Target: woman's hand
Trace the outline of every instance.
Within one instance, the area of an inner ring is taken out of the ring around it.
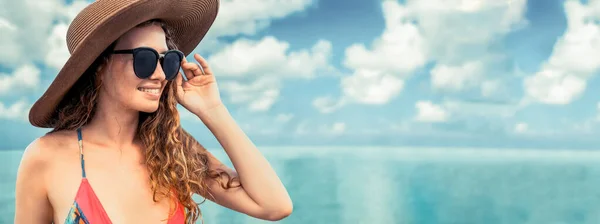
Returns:
[[[176,93],[177,101],[189,111],[199,116],[204,113],[220,106],[222,106],[222,103],[217,85],[216,80],[206,60],[198,54],[194,54],[194,58],[200,63],[187,62],[186,58],[183,59],[181,66],[188,81],[184,81],[180,72],[177,76],[176,81],[177,86]]]

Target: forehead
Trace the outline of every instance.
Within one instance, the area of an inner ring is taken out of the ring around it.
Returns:
[[[144,46],[153,48],[158,51],[161,52],[168,50],[166,43],[165,34],[163,30],[160,26],[156,25],[148,25],[150,26],[138,27],[134,28],[130,30],[122,36],[119,39],[114,49],[130,49]]]

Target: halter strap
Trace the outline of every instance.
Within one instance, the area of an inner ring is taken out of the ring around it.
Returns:
[[[85,163],[84,159],[83,148],[82,137],[81,128],[77,128],[78,142],[80,154],[80,159],[82,171],[82,178],[86,178],[85,167]]]

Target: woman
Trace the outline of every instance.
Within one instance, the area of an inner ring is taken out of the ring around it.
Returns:
[[[260,219],[280,220],[292,212],[292,203],[286,190],[269,164],[235,122],[220,99],[214,75],[206,61],[195,53],[193,57],[197,62],[188,62],[184,56],[190,53],[205,35],[215,18],[218,10],[218,1],[212,0],[98,0],[81,11],[71,24],[66,38],[71,56],[42,97],[35,103],[30,112],[30,122],[37,127],[53,128],[50,132],[31,143],[24,152],[17,176],[15,223],[89,223],[93,224],[116,223],[194,223],[201,215],[197,204],[192,199],[192,194],[198,194],[223,206]],[[235,171],[222,164],[181,127],[177,103],[196,115],[216,137],[233,163]]]

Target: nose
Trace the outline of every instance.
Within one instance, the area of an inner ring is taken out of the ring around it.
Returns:
[[[161,64],[159,59],[159,61],[157,61],[157,65],[154,72],[153,72],[152,76],[149,77],[150,80],[157,80],[162,81],[166,79],[166,75],[165,75]]]

